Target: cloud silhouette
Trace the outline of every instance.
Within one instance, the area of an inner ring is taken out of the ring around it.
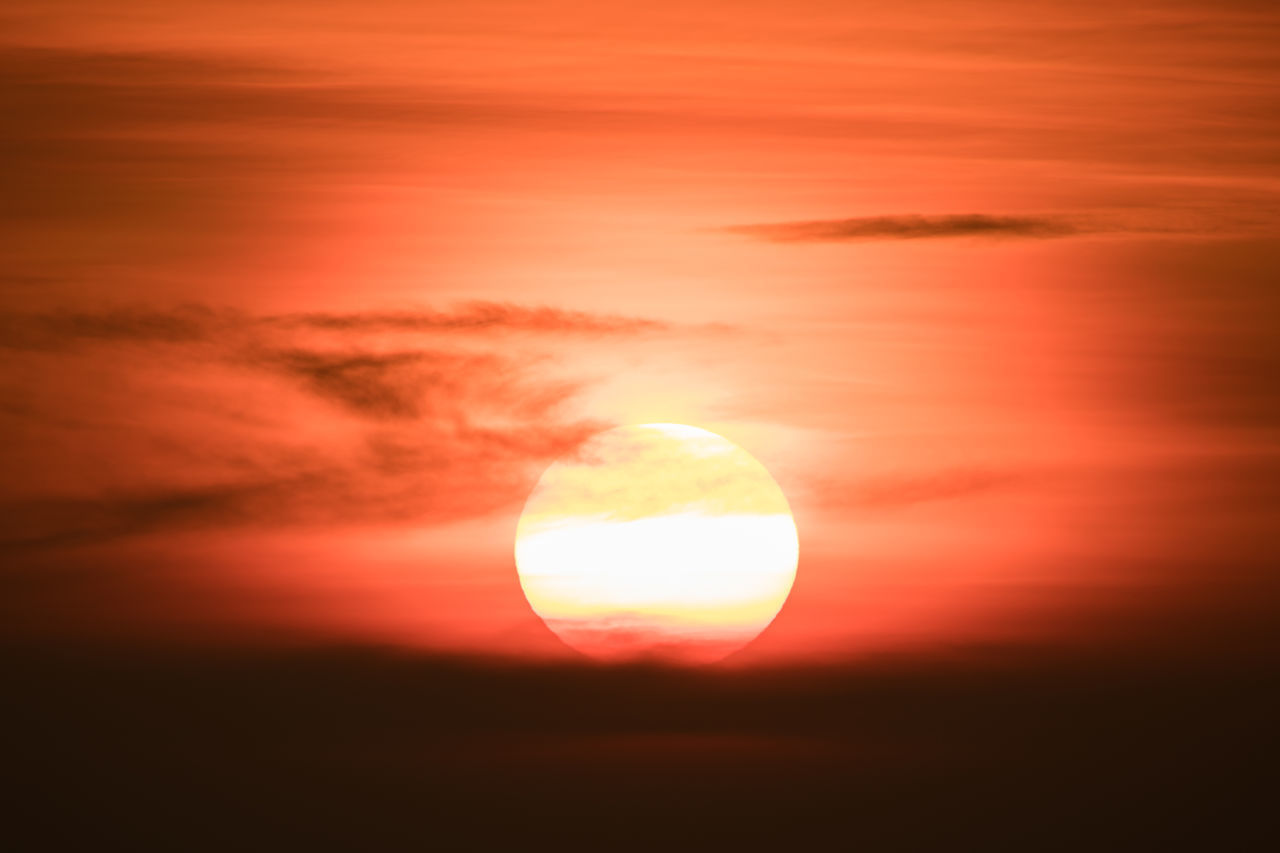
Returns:
[[[262,362],[300,380],[317,395],[332,400],[357,413],[374,417],[411,418],[422,415],[421,403],[417,392],[424,380],[448,381],[448,377],[465,357],[461,356],[450,357],[419,352],[331,354],[295,349],[271,353]]]
[[[239,311],[195,305],[171,309],[154,309],[126,307],[103,310],[59,310],[40,313],[0,313],[0,347],[23,350],[56,350],[90,344],[125,343],[143,343],[176,344],[210,340],[219,334],[245,329],[253,320]]]
[[[532,415],[546,414],[546,409],[566,399],[569,386],[554,383],[529,397],[519,392],[521,369],[509,359],[490,354],[415,350],[380,352],[354,350],[335,352],[298,347],[251,354],[246,363],[293,379],[304,389],[355,414],[374,419],[414,419],[440,413],[448,407],[441,398],[446,398],[453,404],[481,409],[500,400],[503,408],[515,408]]]
[[[542,307],[473,302],[451,311],[260,315],[200,305],[169,309],[137,308],[0,315],[0,345],[9,350],[2,376],[18,389],[0,409],[17,440],[9,449],[23,470],[0,485],[0,547],[10,550],[75,545],[165,530],[209,526],[415,520],[424,523],[482,515],[521,499],[539,468],[608,425],[580,417],[569,408],[584,384],[558,373],[536,350],[537,341],[562,335],[618,335],[670,328],[663,322]],[[490,336],[527,332],[533,351],[487,348]],[[461,334],[466,345],[450,345]]]
[[[157,343],[226,342],[276,339],[283,333],[313,331],[357,334],[386,332],[425,333],[480,333],[523,332],[533,334],[634,334],[675,330],[674,324],[647,318],[597,314],[542,306],[527,306],[473,300],[446,311],[428,309],[342,313],[301,312],[260,316],[228,308],[197,304],[165,309],[120,307],[98,310],[62,310],[39,313],[0,313],[0,346],[12,349],[53,349],[97,343]]]
[[[958,214],[937,216],[909,215],[802,221],[732,226],[722,229],[730,233],[770,242],[826,242],[933,239],[959,237],[1002,238],[1048,238],[1066,236],[1082,232],[1081,227],[1062,218],[1042,216],[1003,216],[980,214]]]
[[[273,490],[270,484],[243,483],[188,488],[160,488],[150,491],[137,490],[121,493],[109,493],[91,497],[55,497],[3,502],[0,524],[0,552],[14,553],[49,547],[85,545],[158,530],[246,520],[246,513]]]
[[[282,325],[323,329],[363,331],[467,331],[508,330],[550,333],[618,333],[669,330],[670,324],[651,319],[571,311],[542,306],[525,306],[503,303],[473,301],[459,306],[451,312],[407,311],[351,313],[300,313],[281,315],[270,319]]]

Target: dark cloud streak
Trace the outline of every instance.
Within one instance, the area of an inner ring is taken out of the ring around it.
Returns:
[[[239,483],[234,485],[155,491],[151,493],[111,494],[93,498],[53,498],[7,501],[0,505],[0,553],[17,554],[53,547],[71,547],[99,543],[158,530],[244,521],[249,508],[273,490],[268,484]]]
[[[659,331],[670,328],[668,324],[650,319],[561,310],[543,306],[532,307],[490,302],[476,301],[467,303],[451,313],[423,311],[370,312],[355,314],[331,313],[297,313],[270,318],[281,325],[326,329],[364,331],[469,331],[506,330],[551,333],[617,333]]]
[[[0,313],[0,347],[12,349],[53,350],[94,343],[178,343],[234,341],[247,337],[266,338],[290,331],[312,331],[344,333],[482,333],[521,332],[533,334],[635,334],[674,330],[672,324],[654,319],[599,314],[548,307],[472,301],[448,311],[416,310],[333,313],[305,312],[259,316],[229,308],[193,305],[167,309],[124,307],[96,310],[67,310],[37,313]]]
[[[658,321],[498,303],[470,303],[449,311],[255,315],[240,310],[196,305],[170,309],[130,308],[0,315],[0,347],[10,350],[1,375],[13,396],[0,411],[15,426],[8,459],[27,473],[0,487],[0,547],[9,552],[89,544],[172,529],[354,522],[444,521],[487,514],[518,499],[538,466],[572,451],[603,424],[574,415],[568,407],[584,385],[548,370],[543,355],[492,348],[494,335],[528,334],[531,344],[564,336],[629,335],[676,328]],[[59,460],[68,453],[94,467],[94,477]],[[190,398],[187,389],[204,377],[207,391]]]
[[[965,237],[994,239],[1009,238],[1038,239],[1068,236],[1084,232],[1080,226],[1061,218],[1042,216],[1005,216],[982,214],[958,214],[933,216],[913,215],[865,217],[728,226],[724,231],[751,238],[771,242],[811,243],[886,240],[915,240]]]

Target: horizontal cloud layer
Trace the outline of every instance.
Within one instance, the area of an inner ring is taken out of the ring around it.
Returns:
[[[267,524],[348,520],[448,520],[483,514],[522,496],[536,467],[568,452],[604,425],[572,414],[571,404],[583,384],[547,369],[537,347],[560,335],[645,333],[671,328],[656,320],[492,303],[470,303],[449,311],[261,315],[228,308],[201,306],[8,314],[0,317],[0,346],[10,351],[0,378],[10,390],[4,411],[14,475],[0,490],[0,544],[13,549],[84,543],[161,529],[234,523]],[[530,349],[496,349],[492,336],[528,332]]]
[[[1081,232],[1081,228],[1064,219],[1044,216],[1006,216],[979,214],[960,214],[935,216],[912,215],[863,217],[843,219],[801,221],[733,226],[723,229],[731,233],[772,242],[831,242],[877,240],[907,240],[961,237],[998,238],[1045,238],[1065,236]]]
[[[448,311],[416,310],[340,313],[304,312],[258,316],[230,308],[194,305],[165,309],[130,307],[96,310],[69,310],[0,314],[0,347],[15,349],[53,349],[97,342],[170,343],[242,339],[246,336],[265,336],[292,331],[331,331],[341,333],[412,332],[524,332],[546,334],[638,333],[670,330],[671,324],[653,319],[595,314],[547,307],[471,301]]]

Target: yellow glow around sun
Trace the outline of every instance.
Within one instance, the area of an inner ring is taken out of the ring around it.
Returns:
[[[558,461],[545,472],[527,502],[517,530],[515,553],[521,584],[533,609],[565,642],[585,653],[604,658],[661,657],[706,660],[723,657],[756,636],[777,614],[792,587],[798,559],[798,535],[784,495],[767,471],[746,451],[712,432],[673,423],[619,427],[594,436],[575,457]]]

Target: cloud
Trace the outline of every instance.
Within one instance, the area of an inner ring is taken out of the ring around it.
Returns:
[[[141,474],[104,489],[79,489],[77,494],[54,481],[9,485],[0,496],[0,553],[17,554],[110,542],[123,538],[177,531],[234,527],[268,528],[369,523],[409,523],[431,525],[486,515],[521,501],[541,465],[574,449],[605,424],[550,415],[546,421],[498,429],[461,423],[455,428],[436,422],[419,420],[400,429],[371,431],[356,439],[354,446],[341,441],[320,448],[255,446],[237,448],[253,462],[240,468],[226,461],[216,467],[216,480],[176,475],[157,481]],[[182,435],[190,451],[217,457],[224,448],[194,435]],[[169,458],[159,452],[133,461],[141,468],[152,468]],[[112,451],[110,440],[96,442],[104,454]]]
[[[2,409],[13,473],[0,488],[0,547],[26,549],[79,544],[160,531],[215,525],[262,525],[412,520],[429,523],[483,515],[522,499],[539,469],[608,425],[575,414],[572,405],[584,383],[558,372],[538,343],[564,335],[608,336],[671,328],[659,321],[508,304],[473,303],[448,311],[260,315],[200,305],[169,309],[137,308],[0,315],[0,345],[10,349],[0,379],[8,398]],[[529,348],[511,348],[507,333],[527,334]]]
[[[115,485],[96,489],[52,480],[9,483],[0,493],[0,553],[16,554],[109,542],[129,537],[178,531],[234,527],[265,528],[372,523],[438,524],[481,516],[515,505],[525,497],[539,469],[553,459],[568,454],[608,424],[564,415],[536,380],[510,386],[507,401],[512,409],[540,410],[541,414],[494,427],[482,423],[488,411],[472,412],[448,393],[433,388],[434,416],[411,418],[397,413],[392,424],[358,431],[352,440],[339,439],[322,446],[287,445],[237,432],[235,452],[246,464],[237,464],[220,441],[188,433],[175,433],[172,438],[185,444],[188,453],[213,458],[212,473],[194,478],[183,470],[158,480],[142,473],[117,479]],[[157,450],[131,461],[141,469],[179,466],[184,458]],[[79,442],[93,445],[101,456],[115,451],[111,438],[95,437],[90,427],[79,433]],[[387,417],[375,404],[373,418]],[[369,405],[355,391],[358,406]]]
[[[285,326],[301,326],[324,329],[377,331],[461,331],[512,330],[536,332],[592,333],[657,331],[670,328],[669,324],[650,319],[569,311],[542,306],[533,307],[493,302],[475,301],[464,304],[451,312],[409,311],[361,313],[296,313],[271,318]]]
[[[304,389],[355,414],[377,420],[391,419],[408,420],[442,414],[444,397],[451,406],[487,407],[500,400],[503,408],[517,410],[526,415],[542,415],[569,395],[573,386],[551,383],[532,395],[520,394],[521,369],[511,360],[492,354],[413,350],[378,352],[355,350],[333,352],[301,348],[293,348],[255,353],[248,363],[296,380]]]
[[[422,407],[418,391],[424,383],[453,381],[465,364],[466,356],[433,355],[421,352],[399,352],[387,354],[356,353],[334,354],[295,349],[267,354],[262,362],[298,380],[317,395],[335,402],[356,413],[377,418],[412,418],[422,416]]]
[[[161,529],[243,520],[246,510],[272,489],[265,484],[240,483],[231,485],[107,494],[95,497],[67,497],[3,502],[3,521],[0,525],[0,551],[11,553],[47,547],[83,545]]]
[[[486,333],[519,332],[534,334],[633,334],[674,330],[672,323],[648,318],[596,314],[548,307],[472,301],[445,311],[427,309],[344,313],[302,312],[257,316],[234,309],[197,304],[165,309],[122,307],[94,310],[62,310],[37,313],[0,313],[0,348],[50,350],[105,343],[170,344],[278,339],[283,333],[312,331],[354,335],[380,333]]]
[[[935,216],[914,215],[866,217],[729,226],[724,231],[768,242],[828,242],[931,239],[961,237],[991,238],[1048,238],[1066,236],[1084,232],[1080,226],[1061,218],[1044,216],[1003,216],[980,214],[959,214]]]
[[[0,104],[6,120],[0,140],[0,243],[11,276],[73,278],[111,268],[123,277],[190,264],[201,271],[206,260],[224,261],[265,240],[280,240],[299,227],[295,212],[320,190],[353,180],[403,181],[406,165],[398,147],[401,132],[424,133],[443,124],[530,120],[528,108],[419,85],[393,86],[294,69],[274,60],[190,51],[146,52],[0,45]]]
[[[96,225],[119,232],[131,226],[161,232],[186,229],[190,240],[192,224],[228,226],[225,208],[234,202],[225,192],[228,182],[251,190],[251,182],[282,171],[244,142],[245,124],[300,117],[321,110],[316,92],[297,85],[283,70],[206,57],[8,46],[0,49],[0,101],[9,117],[0,144],[0,174],[6,186],[0,219],[23,229]],[[240,126],[239,138],[217,130]],[[195,134],[172,131],[196,127],[203,131]]]
[[[163,310],[128,307],[94,311],[64,310],[39,313],[0,313],[0,347],[22,350],[55,350],[91,344],[122,343],[187,343],[209,340],[219,334],[241,329],[254,321],[233,309],[216,309],[199,305]]]

